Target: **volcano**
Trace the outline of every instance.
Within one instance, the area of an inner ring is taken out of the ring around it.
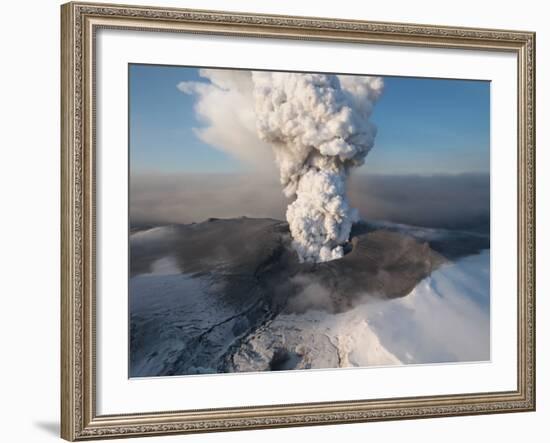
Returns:
[[[293,246],[288,223],[272,219],[210,219],[201,223],[132,227],[130,239],[130,377],[322,368],[415,362],[415,357],[385,345],[379,322],[370,315],[382,306],[402,306],[391,301],[406,299],[442,269],[447,269],[472,257],[480,257],[489,247],[489,236],[480,233],[424,228],[380,222],[361,222],[354,225],[343,258],[319,263],[300,262]],[[488,304],[488,280],[481,276],[479,296],[476,302],[482,315]],[[483,359],[488,350],[488,345],[476,351],[470,349],[472,359]],[[439,361],[453,361],[452,352],[429,358]],[[355,330],[347,330],[353,323]]]

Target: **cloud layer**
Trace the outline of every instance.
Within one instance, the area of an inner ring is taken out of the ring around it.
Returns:
[[[130,221],[132,225],[200,222],[212,217],[225,218],[245,216],[252,217],[267,217],[284,220],[288,200],[281,194],[278,179],[272,174],[181,174],[132,173],[130,187]],[[465,229],[481,229],[488,230],[490,205],[490,183],[488,175],[466,174],[454,176],[354,176],[348,185],[351,204],[359,210],[361,218],[369,220],[383,220],[420,226]]]

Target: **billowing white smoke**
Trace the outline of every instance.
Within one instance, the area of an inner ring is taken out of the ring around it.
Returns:
[[[293,239],[293,243],[301,261],[318,262],[333,260],[344,256],[343,246],[349,239],[352,224],[358,220],[358,212],[349,205],[346,196],[346,179],[350,169],[361,165],[374,143],[376,128],[369,120],[372,109],[382,90],[384,84],[380,78],[366,77],[267,72],[253,72],[256,124],[260,138],[273,146],[285,195],[296,199],[287,207],[287,218]]]
[[[212,70],[202,70],[200,74],[211,82],[182,82],[178,86],[182,92],[199,95],[195,110],[208,125],[196,131],[202,140],[239,158],[257,165],[267,157],[265,149],[269,144],[273,149],[285,195],[295,200],[288,206],[287,216],[295,248],[301,261],[320,262],[343,257],[343,246],[348,241],[352,225],[358,218],[358,212],[349,206],[346,196],[346,179],[351,169],[361,165],[374,143],[376,128],[369,120],[374,105],[383,90],[383,80],[378,77],[313,74]]]
[[[208,80],[208,83],[204,82],[187,81],[178,83],[178,89],[186,94],[195,95],[199,98],[194,106],[196,115],[205,125],[193,130],[200,140],[224,152],[257,170],[259,168],[263,171],[273,169],[273,159],[270,146],[259,139],[256,128],[256,120],[254,108],[253,87],[250,71],[205,69],[200,69],[200,76]]]

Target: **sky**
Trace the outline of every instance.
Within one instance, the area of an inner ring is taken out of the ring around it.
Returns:
[[[488,173],[490,164],[490,82],[482,81],[411,78],[407,77],[384,77],[384,91],[375,108],[371,118],[378,128],[375,144],[359,171],[371,174],[408,174],[425,175],[479,173]],[[198,68],[131,64],[129,68],[130,153],[131,172],[181,173],[236,173],[250,170],[250,165],[200,140],[193,128],[202,128],[205,124],[198,119],[195,109],[197,97],[177,90],[178,83],[191,81],[208,82],[199,76]]]

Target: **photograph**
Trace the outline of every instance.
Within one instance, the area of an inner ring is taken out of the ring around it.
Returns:
[[[306,72],[129,63],[128,68],[128,145],[129,165],[128,374],[129,378],[416,365],[491,362],[490,226],[491,222],[490,80],[390,76],[379,73]]]
[[[60,99],[59,227],[60,247],[60,293],[59,320],[61,437],[69,441],[254,430],[270,435],[272,429],[381,422],[370,430],[400,428],[421,419],[527,412],[536,410],[536,119],[536,33],[541,23],[516,24],[517,13],[507,21],[489,11],[437,17],[416,4],[417,17],[349,8],[287,10],[253,7],[247,11],[156,5],[131,5],[72,2],[60,6],[59,53],[60,94],[53,88],[37,88]]]

